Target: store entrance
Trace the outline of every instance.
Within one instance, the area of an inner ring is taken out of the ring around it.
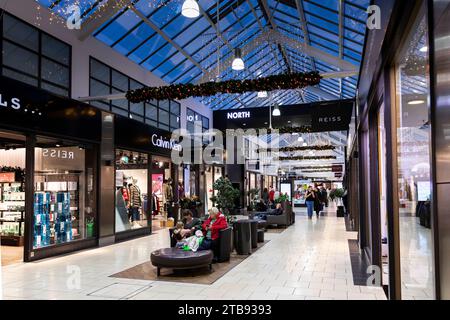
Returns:
[[[1,245],[0,249],[1,265],[3,266],[23,262],[24,258],[25,212],[25,164],[26,158],[25,137],[12,132],[0,131],[0,241]]]
[[[173,226],[178,217],[178,207],[175,206],[176,198],[174,185],[175,177],[173,177],[172,163],[169,158],[154,156],[152,159],[152,206],[152,229],[153,231],[162,229]]]

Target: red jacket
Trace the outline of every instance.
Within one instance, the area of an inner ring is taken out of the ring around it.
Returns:
[[[225,216],[221,213],[219,213],[216,218],[215,222],[212,224],[211,229],[211,239],[214,240],[218,239],[219,235],[219,231],[224,229],[228,227],[228,225]],[[210,225],[211,221],[211,218],[209,218],[203,222],[202,229],[205,236],[206,236],[206,227]]]
[[[275,193],[274,189],[273,191],[272,189],[269,193],[269,199],[272,203],[274,201]]]

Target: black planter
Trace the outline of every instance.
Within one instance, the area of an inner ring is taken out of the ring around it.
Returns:
[[[337,217],[344,217],[345,215],[345,213],[344,206],[338,206],[337,209]]]

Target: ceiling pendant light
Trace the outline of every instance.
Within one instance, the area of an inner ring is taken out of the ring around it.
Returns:
[[[272,116],[280,116],[281,114],[280,110],[278,105],[275,105],[272,113]]]
[[[186,17],[189,18],[197,18],[200,14],[199,6],[196,0],[185,0],[182,6],[181,14]]]
[[[237,71],[244,70],[245,68],[245,64],[242,58],[241,49],[239,48],[235,48],[235,55],[234,59],[232,63],[232,69]]]
[[[267,91],[261,91],[257,93],[257,97],[260,98],[267,98],[268,96],[268,95]]]
[[[301,135],[298,139],[298,142],[303,142],[304,140],[302,136]]]

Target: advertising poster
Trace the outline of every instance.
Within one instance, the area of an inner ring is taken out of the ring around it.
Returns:
[[[305,205],[305,194],[308,187],[311,183],[311,181],[309,180],[294,180],[294,185],[293,202],[294,206],[298,206]]]
[[[280,188],[281,193],[283,194],[287,194],[290,200],[291,196],[291,183],[281,183]]]
[[[152,193],[158,196],[159,198],[162,194],[163,176],[163,174],[152,174]]]

